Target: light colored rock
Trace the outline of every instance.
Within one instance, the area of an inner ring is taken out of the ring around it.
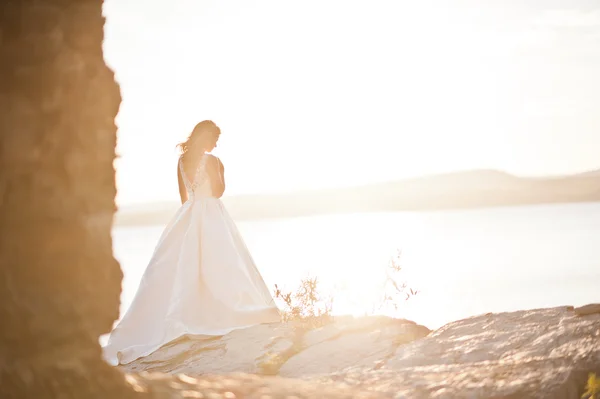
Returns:
[[[405,320],[396,320],[384,317],[371,317],[373,318],[356,319],[330,325],[318,330],[312,331],[306,334],[304,350],[289,359],[280,369],[279,375],[287,377],[297,377],[328,373],[352,366],[363,365],[376,366],[377,362],[392,355],[398,346],[424,337],[430,332],[427,328]]]
[[[164,346],[152,354],[128,364],[120,366],[127,372],[154,371],[173,374],[184,373],[193,376],[208,374],[219,374],[236,372],[259,373],[261,363],[265,357],[270,354],[276,355],[292,348],[293,326],[284,324],[265,324],[234,331],[222,337],[212,337],[208,338],[189,336],[180,339]]]
[[[582,396],[589,372],[600,374],[600,315],[589,306],[579,313],[572,307],[565,307],[483,315],[451,323],[430,334],[426,328],[409,321],[377,317],[355,318],[348,317],[336,318],[333,324],[317,329],[305,331],[292,324],[279,324],[253,327],[207,341],[192,339],[180,340],[126,367],[169,372],[162,383],[155,383],[156,374],[141,373],[136,381],[158,397],[158,392],[198,392],[207,397],[233,397],[260,398],[262,394],[274,397],[347,397],[402,398],[483,398],[527,398],[574,399]],[[276,378],[236,374],[213,375],[241,370],[257,373],[280,373]],[[174,375],[181,372],[201,377],[196,380]],[[238,396],[228,396],[227,391]]]
[[[598,338],[596,350],[600,350],[600,314],[581,317],[564,307],[484,315],[451,323],[434,332],[426,339],[398,349],[386,364],[385,368],[396,369],[414,366],[423,366],[445,364],[465,364],[489,361],[520,362],[526,359],[540,357],[551,358],[569,356],[573,356],[584,347],[583,343],[593,337]]]
[[[576,314],[582,316],[593,314],[600,313],[600,303],[596,303],[594,304],[590,304],[576,308],[573,309]]]
[[[309,331],[305,334],[303,339],[305,347],[310,347],[325,341],[331,340],[340,336],[345,332],[351,331],[356,332],[374,331],[390,324],[394,319],[383,316],[367,316],[363,317],[339,316],[334,318],[335,322],[313,330]],[[402,320],[399,322],[414,323],[410,321]]]
[[[321,382],[330,381],[341,382],[359,389],[366,389],[381,392],[397,392],[397,397],[416,398],[540,398],[573,399],[581,397],[589,372],[600,374],[600,313],[578,316],[572,307],[555,308],[483,315],[448,324],[425,338],[400,347],[386,360],[380,369],[366,365],[354,367],[312,379]]]
[[[173,374],[182,373],[192,376],[238,372],[273,375],[277,374],[288,377],[318,374],[328,370],[335,371],[352,365],[363,364],[383,358],[392,354],[398,345],[424,336],[430,332],[427,328],[406,320],[393,319],[386,317],[336,317],[333,323],[318,329],[306,330],[300,324],[288,323],[261,325],[234,331],[222,337],[207,338],[187,336],[166,345],[152,354],[120,367],[127,372],[153,371]],[[323,361],[325,355],[327,360]]]
[[[333,383],[322,383],[277,377],[235,373],[224,376],[216,375],[207,375],[197,379],[184,375],[175,376],[161,373],[141,373],[136,375],[130,374],[126,375],[126,380],[137,392],[150,394],[142,397],[157,399],[308,399],[387,399],[392,397],[385,393],[370,391],[362,391],[354,387],[349,387]]]

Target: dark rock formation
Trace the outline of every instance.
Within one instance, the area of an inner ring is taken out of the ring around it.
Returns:
[[[0,395],[3,399],[59,397],[69,398],[126,397],[135,394],[121,374],[101,361],[98,336],[110,330],[117,315],[122,274],[113,256],[110,231],[114,211],[115,183],[113,161],[115,156],[116,130],[114,122],[120,103],[120,94],[111,72],[104,63],[102,49],[104,19],[100,0],[1,1],[0,4],[0,288]]]

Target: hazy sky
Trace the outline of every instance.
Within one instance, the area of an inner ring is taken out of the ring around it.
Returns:
[[[223,128],[216,154],[224,161],[229,194],[285,191],[356,184],[472,168],[496,168],[522,175],[562,174],[600,168],[600,0],[404,1],[304,0],[300,2],[277,0],[105,0],[106,18],[105,56],[121,86],[123,101],[118,118],[117,200],[120,204],[178,199],[175,145],[186,137],[197,120],[212,119]]]

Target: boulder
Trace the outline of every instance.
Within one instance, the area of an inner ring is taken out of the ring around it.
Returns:
[[[597,306],[587,306],[581,308],[563,307],[481,315],[448,324],[424,338],[397,348],[394,354],[375,366],[359,365],[310,379],[321,382],[341,382],[348,386],[378,392],[397,393],[397,398],[553,398],[560,399],[581,398],[589,373],[600,375],[600,313]],[[590,309],[597,309],[595,314]]]
[[[218,374],[238,372],[294,377],[319,374],[330,371],[336,371],[356,364],[366,364],[370,360],[375,361],[391,353],[401,344],[426,336],[430,330],[411,321],[374,316],[365,318],[342,317],[335,318],[332,323],[320,328],[310,329],[299,323],[280,323],[260,325],[234,331],[222,337],[213,338],[186,336],[168,344],[148,356],[119,367],[126,372],[150,371],[174,374],[182,373],[195,377],[208,374]]]
[[[124,371],[141,373],[127,377],[145,380],[145,385],[159,374],[148,374],[147,371],[167,373],[172,376],[182,373],[203,386],[211,392],[211,380],[222,389],[224,379],[234,385],[246,380],[253,387],[243,397],[254,397],[252,392],[270,390],[290,394],[284,387],[292,389],[299,398],[320,392],[324,395],[343,395],[390,398],[581,398],[590,372],[600,375],[600,308],[596,305],[587,305],[581,308],[561,307],[482,315],[450,323],[433,332],[411,321],[377,316],[358,318],[337,316],[332,323],[316,329],[306,328],[296,323],[281,323],[252,327],[215,338],[185,337],[165,346],[150,356],[119,367]],[[277,375],[272,378],[261,374]]]

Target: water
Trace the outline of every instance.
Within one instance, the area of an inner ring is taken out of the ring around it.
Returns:
[[[238,222],[238,226],[269,288],[276,283],[287,288],[295,288],[300,279],[308,275],[319,276],[323,291],[335,293],[335,313],[361,314],[371,311],[381,286],[388,261],[398,250],[402,250],[403,278],[420,293],[409,301],[401,302],[400,315],[434,328],[454,320],[482,313],[564,305],[581,305],[592,302],[600,302],[600,203],[586,203],[418,213],[378,213],[320,216],[273,220]],[[113,232],[115,257],[121,262],[124,273],[121,313],[129,306],[143,272],[162,231],[162,226],[116,227]]]

